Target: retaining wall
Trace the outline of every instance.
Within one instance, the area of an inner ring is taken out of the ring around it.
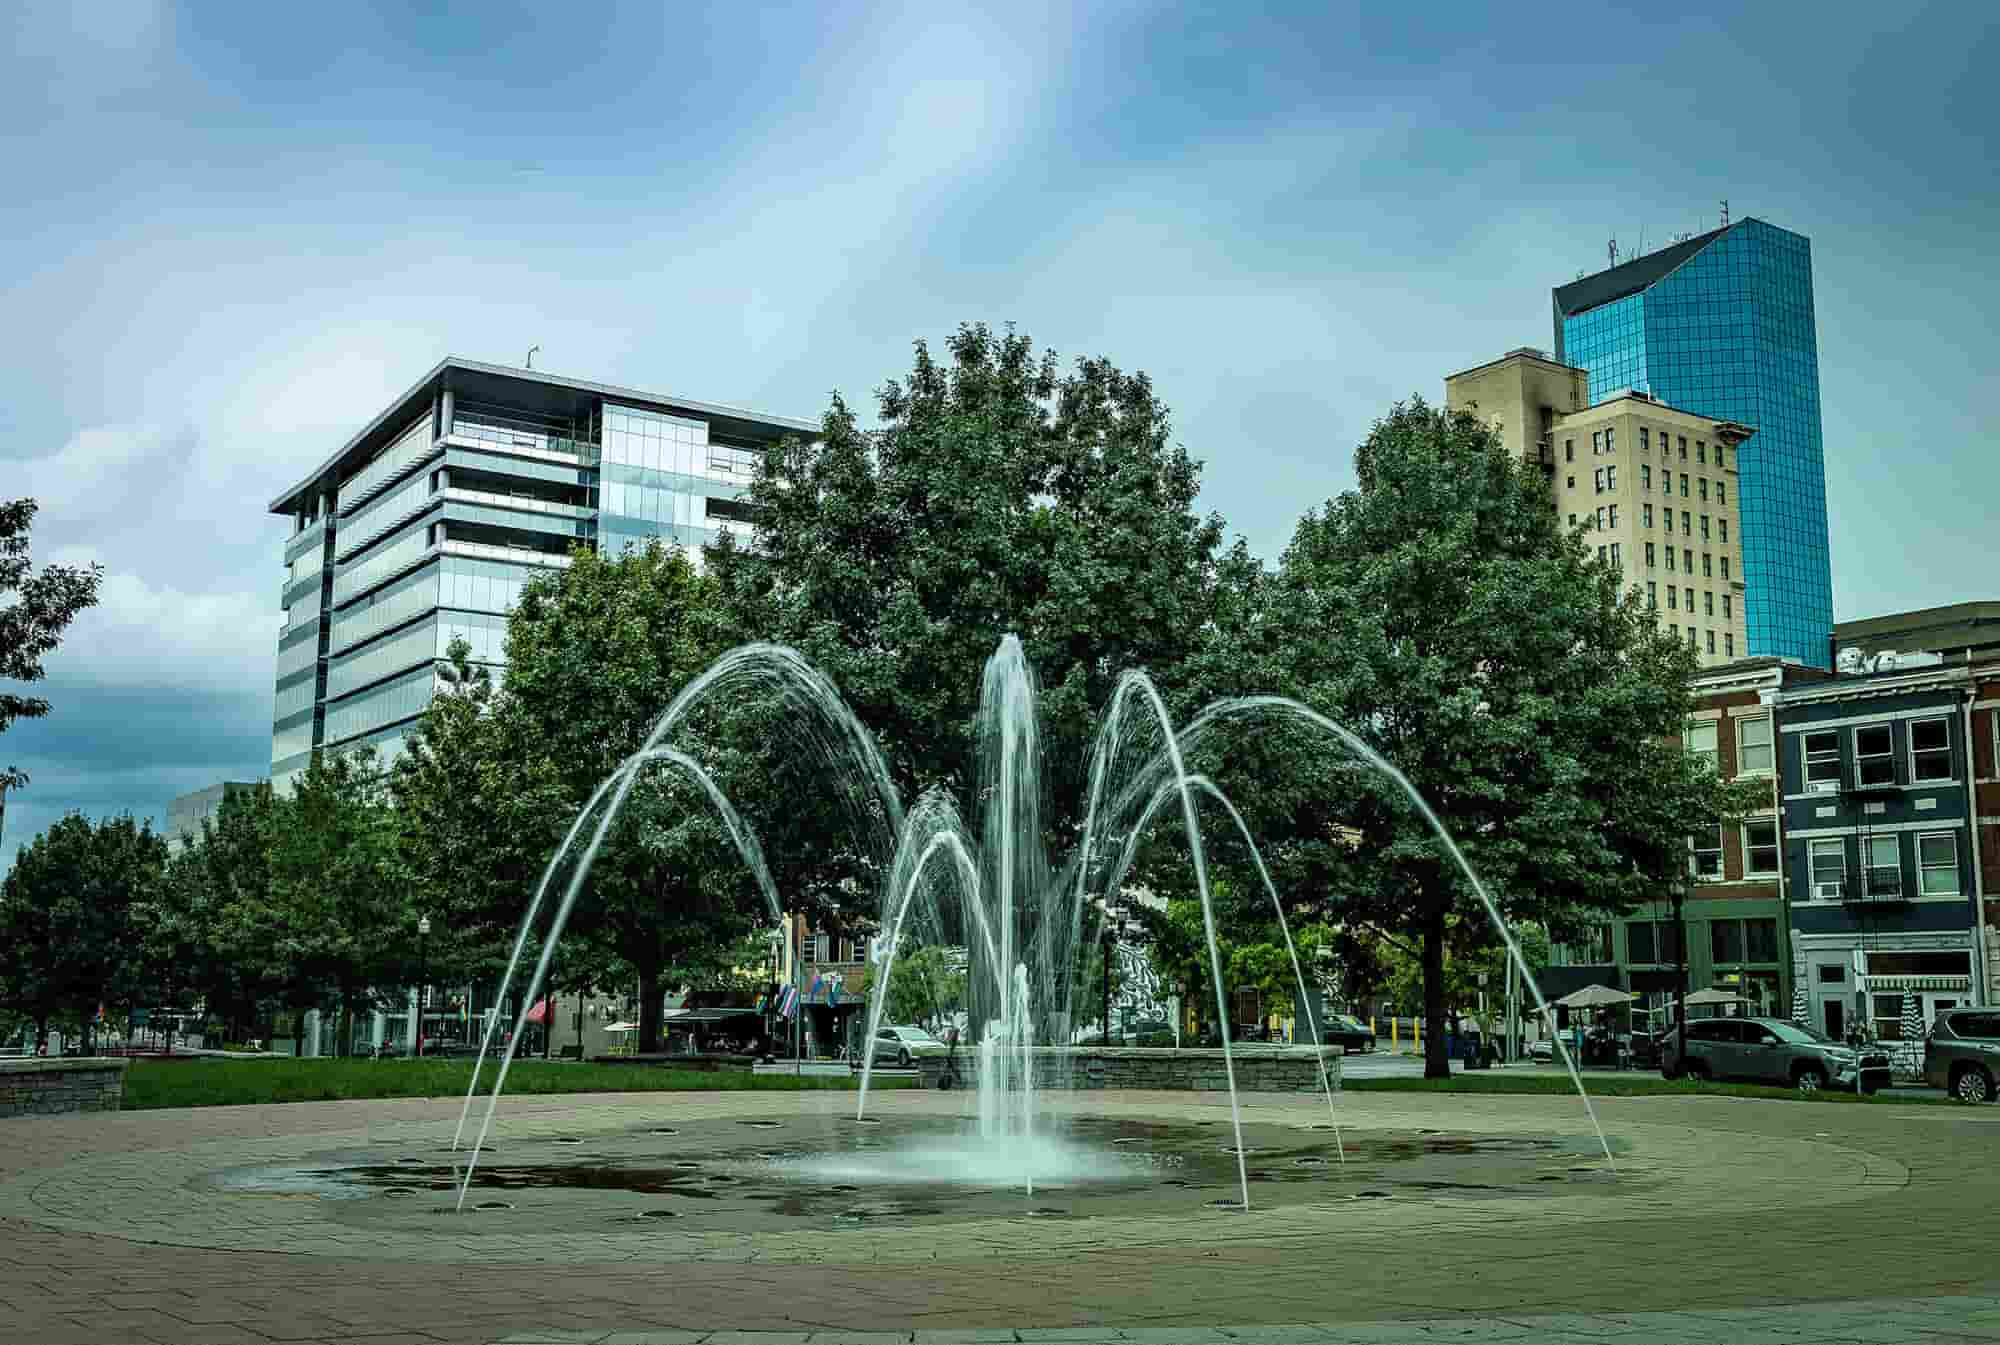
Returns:
[[[1178,1091],[1227,1091],[1228,1076],[1222,1049],[1120,1048],[1051,1048],[1034,1050],[1037,1087],[1089,1089],[1097,1088]],[[1319,1092],[1322,1087],[1320,1060],[1324,1060],[1327,1079],[1339,1085],[1342,1048],[1277,1047],[1247,1043],[1230,1051],[1239,1092]],[[961,1047],[955,1058],[958,1086],[975,1087],[979,1066],[978,1052]],[[936,1088],[946,1072],[948,1057],[922,1056],[916,1060],[923,1087]]]
[[[73,1059],[42,1059],[0,1060],[0,1117],[34,1114],[119,1110],[122,1105],[123,1080],[129,1062],[123,1058],[93,1057]]]

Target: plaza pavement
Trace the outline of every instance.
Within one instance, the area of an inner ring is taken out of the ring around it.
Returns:
[[[360,1231],[331,1220],[313,1199],[251,1201],[202,1187],[195,1175],[246,1162],[280,1162],[360,1143],[444,1143],[457,1117],[456,1100],[315,1104],[0,1120],[0,1343],[223,1345],[266,1341],[547,1345],[825,1345],[1056,1339],[1190,1345],[1234,1339],[1277,1342],[1429,1340],[1818,1341],[2000,1340],[2000,1110],[1637,1097],[1595,1104],[1622,1149],[1618,1190],[1557,1191],[1532,1203],[1438,1195],[1357,1202],[1335,1190],[1328,1199],[1248,1212],[1035,1223],[1021,1218],[777,1236],[678,1231],[582,1238],[537,1236],[530,1202],[514,1225],[449,1218]],[[510,1099],[494,1136],[502,1143],[684,1118],[825,1117],[835,1094],[730,1093]],[[1587,1125],[1574,1098],[1347,1093],[1341,1118],[1349,1128],[1578,1135]],[[1226,1100],[1211,1095],[1112,1093],[1067,1099],[1090,1110],[1175,1119],[1227,1116]],[[1248,1120],[1305,1125],[1326,1116],[1313,1098],[1246,1098]],[[884,1114],[956,1111],[964,1099],[914,1092],[883,1095]]]

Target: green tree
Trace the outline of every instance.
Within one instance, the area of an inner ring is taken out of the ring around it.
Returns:
[[[1217,913],[1217,946],[1227,998],[1243,991],[1255,992],[1267,1012],[1290,1016],[1298,1011],[1299,975],[1304,975],[1308,989],[1324,993],[1329,987],[1325,970],[1333,932],[1318,923],[1292,924],[1290,948],[1261,888],[1257,891],[1263,906],[1238,901],[1239,884],[1220,877],[1212,883],[1211,894]],[[1198,899],[1174,897],[1161,909],[1141,908],[1134,913],[1145,932],[1148,955],[1164,983],[1175,988],[1205,1020],[1213,1013],[1214,977],[1205,924]]]
[[[888,979],[883,1019],[884,1023],[920,1025],[934,1032],[941,1031],[946,1021],[966,1007],[967,976],[963,968],[955,968],[946,949],[934,945],[907,947],[896,956]],[[879,981],[879,964],[870,963],[859,991],[864,998],[872,1001]]]
[[[1398,767],[1429,802],[1513,924],[1535,920],[1560,939],[1677,882],[1686,862],[1685,838],[1741,811],[1747,802],[1679,746],[1696,658],[1575,532],[1559,525],[1542,472],[1511,458],[1478,419],[1416,402],[1393,408],[1356,452],[1358,487],[1303,517],[1271,589],[1262,678],[1351,729]],[[1486,921],[1473,890],[1429,828],[1387,779],[1315,739],[1275,730],[1285,768],[1242,784],[1292,890],[1321,893],[1331,920],[1373,926],[1419,949],[1423,970],[1428,1076],[1444,1075],[1445,961],[1451,932]]]
[[[62,635],[78,613],[96,603],[103,574],[101,566],[78,567],[48,566],[35,573],[29,557],[29,532],[39,505],[32,499],[0,501],[0,681],[35,682],[44,679],[43,658],[57,647]],[[16,719],[45,717],[51,707],[45,699],[0,690],[0,732],[4,732]],[[26,773],[12,766],[0,769],[0,834],[4,834],[5,801],[8,791],[30,783]]]
[[[0,888],[0,996],[34,1023],[38,1045],[46,1043],[50,1020],[63,1012],[73,1012],[88,1034],[101,1006],[130,1003],[136,959],[131,937],[133,907],[156,887],[166,860],[166,845],[147,825],[125,814],[95,823],[72,812],[24,846]]]
[[[1222,521],[1195,513],[1200,465],[1172,440],[1167,410],[1144,374],[1125,374],[1105,359],[1082,359],[1065,375],[1052,352],[1037,357],[1028,336],[972,324],[954,333],[942,362],[919,340],[912,371],[877,394],[881,428],[864,432],[846,401],[836,396],[815,442],[788,441],[766,453],[747,497],[756,518],[754,547],[726,536],[706,553],[734,628],[794,646],[828,675],[882,744],[904,797],[941,784],[975,817],[973,756],[982,667],[1004,634],[1017,633],[1041,682],[1047,829],[1059,847],[1074,838],[1083,801],[1089,737],[1124,668],[1147,668],[1171,692],[1182,682],[1181,665],[1201,646],[1222,567]],[[823,851],[844,837],[823,791],[792,796],[804,848]]]
[[[415,824],[406,835],[406,852],[428,900],[459,900],[489,967],[505,955],[542,868],[598,785],[637,749],[672,697],[728,647],[717,614],[714,587],[680,552],[656,543],[612,557],[576,550],[569,566],[528,585],[508,623],[506,685],[497,691],[468,690],[435,703],[396,772],[396,794]],[[640,1050],[658,1050],[665,987],[722,974],[741,938],[768,911],[703,792],[675,771],[650,770],[634,788],[593,867],[556,964],[571,987],[605,982],[629,969],[640,990]],[[729,707],[721,707],[675,736],[675,745],[699,755],[732,797],[755,789]]]

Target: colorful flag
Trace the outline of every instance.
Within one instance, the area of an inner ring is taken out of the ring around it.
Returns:
[[[546,998],[540,1000],[528,1011],[525,1022],[535,1024],[541,1024],[546,1020],[548,1013],[548,1002]]]
[[[789,1018],[794,1016],[797,1010],[799,997],[796,987],[786,987],[779,997],[778,1012],[784,1017]]]
[[[808,1003],[817,1000],[820,996],[825,980],[825,976],[816,974],[806,995]]]
[[[753,1005],[753,1012],[762,1013],[766,1007],[767,997],[763,994],[758,994],[755,998]]]
[[[828,1004],[837,1006],[840,1002],[842,987],[842,978],[838,973],[830,978],[828,988]]]

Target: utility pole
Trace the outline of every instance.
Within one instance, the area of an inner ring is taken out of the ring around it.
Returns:
[[[1688,1057],[1688,1041],[1686,1027],[1686,1001],[1688,990],[1687,944],[1684,914],[1684,904],[1690,876],[1684,873],[1674,890],[1673,914],[1677,945],[1676,970],[1677,987],[1676,1020],[1677,1046],[1683,1063]]]

